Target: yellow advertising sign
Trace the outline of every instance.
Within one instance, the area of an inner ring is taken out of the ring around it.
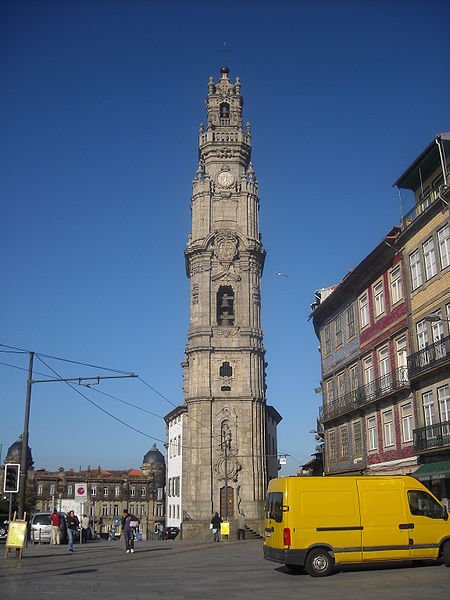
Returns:
[[[228,537],[230,530],[230,525],[228,521],[225,521],[221,523],[221,535],[227,535]]]
[[[19,548],[23,548],[25,544],[26,539],[27,525],[26,521],[11,521],[9,524],[6,545],[8,547]]]

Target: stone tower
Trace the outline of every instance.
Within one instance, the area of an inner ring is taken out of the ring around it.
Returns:
[[[187,275],[190,279],[190,324],[183,368],[184,403],[187,409],[182,445],[182,485],[183,531],[188,538],[209,533],[210,516],[216,511],[232,520],[242,511],[250,524],[260,525],[268,479],[277,476],[277,452],[276,427],[281,418],[275,409],[266,405],[265,358],[261,320],[261,299],[260,288],[265,256],[259,229],[259,203],[257,179],[251,161],[251,131],[248,122],[243,128],[242,117],[243,102],[239,77],[233,84],[229,78],[229,69],[222,66],[219,82],[209,79],[206,102],[207,126],[201,125],[199,133],[199,161],[193,184],[191,207],[192,229],[185,253]]]

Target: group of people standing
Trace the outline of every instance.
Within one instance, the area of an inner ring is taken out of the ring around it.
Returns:
[[[210,527],[213,533],[213,538],[214,542],[220,542],[221,526],[223,520],[216,511],[211,520]],[[245,540],[245,533],[246,521],[244,513],[239,513],[237,521],[237,539],[240,540],[242,539]]]
[[[64,524],[67,531],[68,547],[68,551],[72,553],[74,552],[73,544],[75,536],[75,532],[81,527],[81,542],[86,544],[88,537],[88,531],[90,526],[90,522],[87,515],[83,515],[81,522],[72,509],[65,517],[60,513],[55,508],[50,516],[51,526],[51,543],[57,545],[61,545],[61,529]],[[135,553],[134,546],[135,533],[139,526],[139,519],[124,509],[122,517],[122,530],[124,534],[126,553]]]
[[[51,543],[55,545],[60,545],[61,541],[61,528],[65,522],[67,532],[68,544],[68,551],[73,553],[73,544],[75,533],[80,528],[80,521],[72,509],[65,517],[54,508],[53,512],[50,516],[51,526]],[[81,522],[81,539],[82,543],[86,543],[88,538],[88,531],[90,526],[90,522],[87,515],[83,515]]]

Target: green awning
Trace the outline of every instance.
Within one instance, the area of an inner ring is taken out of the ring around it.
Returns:
[[[419,467],[414,473],[411,473],[411,475],[421,481],[428,481],[436,479],[444,479],[450,476],[450,460],[446,461],[441,461],[424,464]]]

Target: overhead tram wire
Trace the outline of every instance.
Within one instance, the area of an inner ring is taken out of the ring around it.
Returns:
[[[80,395],[91,404],[101,411],[109,416],[116,421],[127,427],[132,430],[146,437],[159,442],[165,445],[165,441],[161,439],[146,433],[140,430],[120,419],[93,401],[75,387],[68,381],[64,381],[70,388]],[[59,378],[62,376],[51,367],[42,359],[40,355],[35,356],[55,375]]]
[[[53,359],[72,364],[101,369],[107,371],[122,374],[130,374],[133,372],[114,369],[92,364],[35,352],[35,356],[55,375],[60,378],[62,377],[44,361],[42,357]],[[69,382],[65,381],[65,383],[94,406],[115,420],[129,428],[149,438],[165,444],[166,442],[139,430],[120,419],[97,404],[81,392]],[[157,417],[164,419],[164,417],[143,408],[91,387],[84,385],[90,389],[137,409]],[[178,406],[141,377],[136,377],[146,386],[176,409]],[[14,350],[14,352],[10,350],[0,350],[0,352],[22,353],[29,353],[29,350],[3,344],[0,343],[0,347]],[[196,419],[188,415],[191,421],[210,431],[208,427]],[[21,370],[28,371],[27,369],[6,363],[0,362],[0,364]],[[220,445],[221,441],[218,436],[215,437],[211,430],[211,438]],[[195,448],[182,445],[180,446],[187,449],[207,449],[209,446]],[[35,371],[36,374],[46,377],[50,377],[50,375]],[[267,457],[271,455],[263,455]],[[249,449],[252,446],[248,445]]]
[[[68,363],[73,364],[89,367],[120,374],[129,375],[133,373],[131,371],[127,371],[115,369],[110,368],[102,366],[74,360],[64,358],[50,355],[38,352],[34,352],[35,356],[39,356]],[[32,351],[12,346],[10,346],[0,343],[0,347],[12,349],[24,353],[29,353]]]
[[[30,370],[27,368],[21,367],[7,363],[0,361],[0,365],[8,366],[9,367],[23,371],[27,372]],[[36,371],[33,372],[44,377],[50,377],[50,375]]]

